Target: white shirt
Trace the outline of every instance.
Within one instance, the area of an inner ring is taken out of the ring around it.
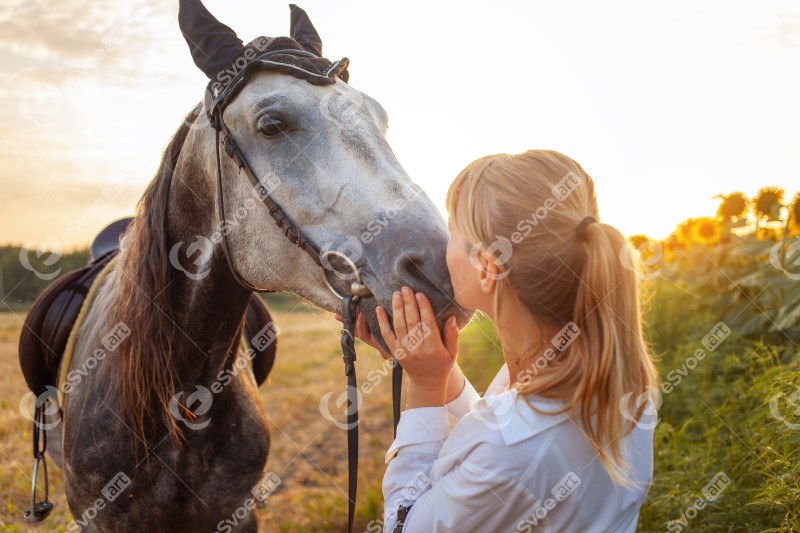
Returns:
[[[647,408],[636,428],[621,440],[623,455],[631,466],[628,477],[637,484],[628,488],[614,484],[599,461],[581,427],[564,414],[548,415],[535,412],[516,391],[509,390],[508,368],[504,365],[482,399],[467,380],[460,396],[443,407],[423,407],[404,411],[398,426],[396,438],[386,454],[387,468],[383,483],[385,533],[392,533],[397,522],[397,506],[413,504],[403,527],[405,533],[440,532],[478,533],[583,532],[633,532],[636,528],[639,510],[649,489],[653,471],[653,432],[656,420],[655,409]],[[559,405],[549,400],[529,395],[527,400],[541,411],[560,411]]]

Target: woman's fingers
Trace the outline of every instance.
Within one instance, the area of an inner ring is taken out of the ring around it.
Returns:
[[[459,332],[458,330],[455,316],[451,316],[445,323],[444,328],[444,344],[448,351],[455,360],[458,350],[458,338]]]
[[[403,300],[404,309],[407,327],[410,331],[420,320],[420,313],[415,299],[414,292],[409,287],[404,286],[401,292]]]
[[[378,320],[380,330],[384,340],[391,351],[394,352],[397,340],[391,328],[388,315],[382,307],[378,306],[376,309],[376,316]]]
[[[400,290],[393,293],[392,300],[392,305],[394,329],[394,334],[396,338],[403,339],[407,334],[407,323],[405,315],[405,307]]]
[[[371,337],[371,333],[368,326],[366,316],[357,311],[357,314],[355,328],[356,337],[361,339],[368,343],[372,340]]]
[[[427,297],[422,293],[417,292],[416,295],[416,299],[419,306],[419,312],[422,322],[431,330],[431,335],[435,334],[438,338],[439,331],[434,311]]]

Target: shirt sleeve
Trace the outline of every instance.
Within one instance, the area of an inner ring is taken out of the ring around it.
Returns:
[[[463,388],[459,396],[446,404],[449,422],[451,428],[463,417],[474,408],[476,402],[480,400],[480,396],[465,376]]]
[[[450,428],[452,429],[458,421],[475,408],[475,404],[481,399],[481,396],[465,376],[465,381],[464,386],[459,396],[446,404]],[[504,364],[487,389],[484,396],[487,396],[501,393],[508,389],[510,382],[509,370],[507,364]]]
[[[383,485],[385,502],[384,533],[392,533],[397,523],[397,508],[401,505],[411,506],[404,527],[404,531],[417,533],[428,532],[458,532],[513,531],[520,519],[529,514],[536,499],[530,492],[515,481],[491,471],[468,456],[454,465],[452,469],[437,478],[436,484],[432,486],[431,473],[435,457],[421,453],[401,449],[395,459],[388,465]]]

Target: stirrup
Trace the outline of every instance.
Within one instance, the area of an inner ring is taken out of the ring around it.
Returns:
[[[42,521],[49,515],[53,508],[53,503],[49,501],[49,494],[47,470],[47,466],[45,457],[46,443],[46,436],[43,429],[44,419],[44,401],[41,405],[37,406],[34,417],[33,450],[33,454],[35,459],[31,485],[31,508],[24,513],[24,521],[31,523],[36,523]],[[40,461],[44,471],[44,500],[36,502],[36,484]],[[39,449],[40,431],[42,442],[41,449]]]

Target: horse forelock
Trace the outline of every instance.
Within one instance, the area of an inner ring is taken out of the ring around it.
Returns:
[[[185,141],[202,104],[198,104],[187,116],[166,147],[158,170],[137,205],[137,215],[125,233],[118,270],[118,282],[115,296],[109,310],[108,321],[109,328],[122,322],[130,331],[129,337],[120,344],[114,357],[109,360],[113,377],[108,387],[109,405],[115,405],[119,408],[118,417],[142,440],[132,439],[135,446],[142,442],[146,447],[165,428],[172,437],[179,439],[183,435],[169,411],[169,402],[178,387],[177,359],[172,342],[176,332],[173,293],[170,286],[178,272],[171,266],[168,255],[170,243],[166,225],[170,187],[175,167]]]

